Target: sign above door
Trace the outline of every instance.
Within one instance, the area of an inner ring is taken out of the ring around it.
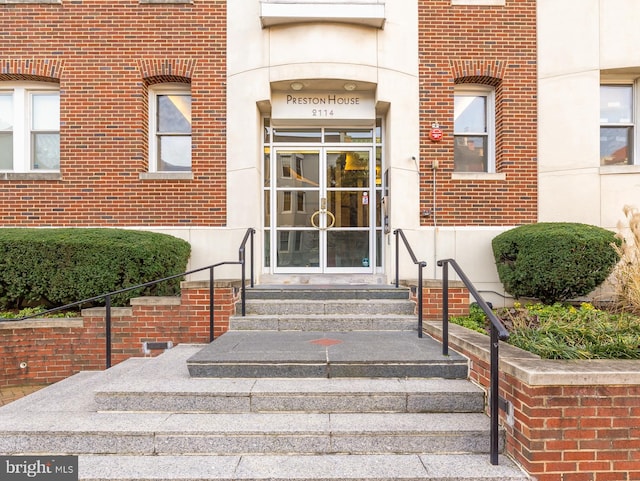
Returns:
[[[271,120],[275,124],[279,123],[304,120],[306,122],[312,121],[319,122],[338,123],[364,121],[370,123],[375,117],[375,101],[373,92],[360,91],[356,92],[286,92],[274,91],[271,98],[272,106]]]

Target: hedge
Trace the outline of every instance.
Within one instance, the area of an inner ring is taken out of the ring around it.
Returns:
[[[507,292],[517,298],[526,297],[536,298],[548,304],[587,295],[606,280],[619,259],[613,245],[619,242],[614,233],[599,227],[576,223],[538,223],[518,227],[502,233],[493,239],[492,246],[499,277]]]
[[[78,228],[35,229],[28,228],[0,228],[0,308],[11,309],[37,305],[56,307],[112,292],[128,287],[185,272],[191,249],[187,242],[169,235],[131,230]],[[113,305],[126,305],[130,298],[145,295],[174,295],[179,292],[180,277],[153,287],[133,290],[113,297]]]

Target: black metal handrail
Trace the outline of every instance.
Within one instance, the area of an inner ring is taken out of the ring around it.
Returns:
[[[210,342],[214,340],[214,328],[215,324],[214,309],[214,268],[226,265],[241,265],[241,290],[242,316],[245,316],[246,286],[246,262],[245,257],[247,240],[250,240],[250,257],[251,261],[250,278],[250,286],[254,287],[253,252],[255,228],[248,228],[239,249],[239,261],[225,261],[155,280],[128,287],[57,307],[19,318],[9,319],[2,319],[2,321],[17,322],[69,309],[74,307],[104,299],[105,303],[106,368],[111,368],[111,298],[116,295],[136,289],[149,287],[166,281],[183,277],[209,269],[209,336]]]
[[[393,232],[396,237],[395,260],[395,287],[399,288],[399,241],[401,238],[410,256],[413,263],[418,266],[418,283],[416,295],[417,295],[418,309],[418,337],[422,339],[423,335],[423,273],[422,271],[427,264],[425,261],[418,261],[402,229],[397,229]]]
[[[503,323],[499,320],[454,259],[437,260],[437,265],[443,268],[442,280],[443,284],[442,334],[443,350],[443,355],[448,355],[448,313],[449,309],[448,288],[448,265],[452,266],[459,277],[490,321],[490,393],[489,404],[491,420],[491,430],[490,441],[491,445],[490,456],[492,465],[498,465],[498,424],[499,418],[498,414],[499,406],[499,341],[508,339],[509,334]]]

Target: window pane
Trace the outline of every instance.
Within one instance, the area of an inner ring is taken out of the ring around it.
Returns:
[[[456,95],[454,99],[454,131],[456,134],[469,133],[487,133],[486,116],[486,104],[487,100],[485,96],[474,96]]]
[[[60,164],[60,136],[56,133],[32,133],[32,154],[33,160],[32,169],[59,170]]]
[[[601,165],[632,164],[631,154],[633,151],[633,127],[602,127],[600,130],[600,151]]]
[[[302,142],[300,143],[316,142],[316,143],[321,141],[321,129],[308,129],[278,128],[273,130],[273,142]]]
[[[189,171],[191,168],[191,136],[160,136],[158,142],[158,171]]]
[[[457,172],[487,172],[487,137],[477,136],[455,136],[454,141],[454,170]]]
[[[39,131],[58,131],[60,127],[60,99],[58,93],[38,93],[32,95],[32,129]]]
[[[191,133],[191,95],[160,95],[157,97],[158,103],[158,133]]]
[[[11,133],[0,133],[0,170],[13,170],[13,137]]]
[[[633,122],[632,114],[633,108],[633,90],[631,85],[619,85],[617,86],[601,86],[600,93],[600,120],[601,124],[629,124]]]
[[[12,130],[13,126],[13,98],[11,94],[0,94],[0,131],[5,130]]]
[[[325,142],[338,142],[369,143],[373,142],[373,135],[371,129],[325,129]]]

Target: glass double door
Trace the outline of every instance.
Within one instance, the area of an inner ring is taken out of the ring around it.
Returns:
[[[272,239],[274,272],[285,273],[373,272],[372,259],[372,248],[374,244],[375,194],[375,166],[372,148],[323,148],[287,148],[275,149],[272,153],[275,187],[272,191]]]

